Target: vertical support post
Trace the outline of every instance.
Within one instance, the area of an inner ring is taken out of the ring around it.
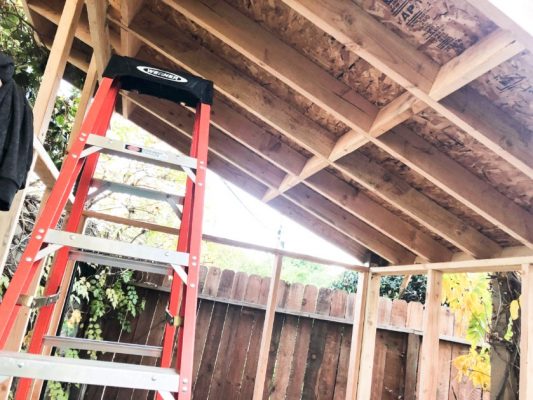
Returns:
[[[83,0],[66,0],[44,73],[33,110],[35,140],[43,140],[47,131],[60,82],[64,72],[84,2]],[[4,265],[6,260],[22,208],[26,193],[26,189],[17,192],[9,212],[0,212],[0,274],[2,274]],[[34,169],[36,159],[34,154],[34,159],[30,171]]]
[[[420,359],[420,372],[418,398],[426,400],[436,400],[438,379],[438,370],[439,366],[438,359],[439,354],[440,312],[442,293],[442,271],[429,270],[428,273],[424,320],[423,325],[423,335]]]
[[[378,319],[379,291],[380,290],[381,276],[377,274],[370,274],[366,299],[366,305],[364,313],[364,321],[362,339],[361,359],[366,361],[360,364],[356,399],[361,400],[370,400],[372,385],[373,367],[375,355],[375,347]]]
[[[520,366],[519,389],[519,400],[526,400],[531,399],[533,395],[533,384],[529,382],[533,376],[533,286],[533,264],[523,264],[521,270],[522,287],[521,302],[521,313],[520,318],[521,326],[520,349]]]
[[[283,258],[280,254],[276,254],[275,257],[270,284],[266,310],[261,339],[258,363],[255,379],[253,396],[253,400],[262,400],[266,376],[273,327],[277,305],[277,301]]]
[[[358,275],[358,281],[353,320],[351,345],[350,350],[347,386],[345,400],[352,400],[356,398],[358,383],[358,375],[360,366],[361,358],[364,324],[364,318],[369,285],[370,276],[369,272],[360,272]]]

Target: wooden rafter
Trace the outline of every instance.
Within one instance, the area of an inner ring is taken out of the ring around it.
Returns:
[[[143,6],[144,0],[129,0],[129,1],[120,1],[120,11],[121,23],[126,26],[130,24],[141,7]],[[120,37],[121,41],[121,54],[127,56],[132,57],[136,55],[141,45],[140,40],[133,35],[128,30],[122,29]],[[128,100],[123,98],[122,111],[123,115],[127,118],[131,110],[131,105]]]
[[[497,256],[502,249],[497,244],[466,224],[462,220],[440,206],[432,200],[415,189],[399,178],[391,174],[377,163],[358,153],[353,153],[338,161],[336,165],[344,173],[357,182],[395,206],[423,225],[435,232],[462,250],[476,257],[490,257]]]

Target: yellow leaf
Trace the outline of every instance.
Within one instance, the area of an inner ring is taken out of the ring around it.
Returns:
[[[510,304],[510,315],[512,320],[514,320],[518,319],[519,315],[519,304],[518,300],[513,300]]]

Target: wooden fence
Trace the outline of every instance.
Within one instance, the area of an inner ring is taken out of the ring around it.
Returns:
[[[274,323],[264,393],[264,399],[319,399],[344,400],[345,395],[355,296],[342,291],[297,284],[290,285],[281,281],[278,297],[278,309]],[[252,398],[264,317],[270,279],[228,270],[202,268],[196,337],[193,395],[196,400],[248,400]],[[380,298],[379,316],[371,400],[415,400],[423,310],[423,304]],[[479,400],[488,398],[488,394],[473,388],[468,382],[456,380],[456,372],[451,363],[454,358],[468,351],[468,346],[462,337],[463,327],[455,323],[453,315],[444,306],[441,310],[441,338],[439,355],[438,400]],[[159,345],[163,334],[164,314],[168,296],[163,287],[153,288],[145,287],[140,290],[146,299],[146,310],[133,322],[131,332],[121,334],[116,321],[110,320],[105,325],[104,338],[108,340]],[[110,388],[87,387],[84,398],[127,399],[150,399],[148,392]],[[156,366],[157,359],[131,356],[106,354],[101,358]]]

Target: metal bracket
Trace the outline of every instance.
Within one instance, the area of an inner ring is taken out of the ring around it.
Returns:
[[[188,282],[188,276],[184,269],[179,265],[175,264],[170,264],[172,268],[180,278],[183,282],[185,284],[189,283]]]
[[[167,308],[165,311],[165,318],[167,323],[177,328],[183,325],[183,318],[178,315],[179,316],[172,316],[172,315]]]
[[[102,150],[104,148],[96,146],[95,146],[91,146],[87,148],[86,148],[81,152],[79,157],[80,159],[88,156]]]
[[[31,308],[39,308],[44,307],[57,302],[59,298],[60,292],[50,296],[38,297],[27,295],[20,295],[17,304],[23,306]]]
[[[63,247],[65,247],[63,245],[59,244],[48,244],[45,248],[41,249],[37,254],[35,258],[35,262],[42,259],[50,254],[51,254],[57,251]]]

